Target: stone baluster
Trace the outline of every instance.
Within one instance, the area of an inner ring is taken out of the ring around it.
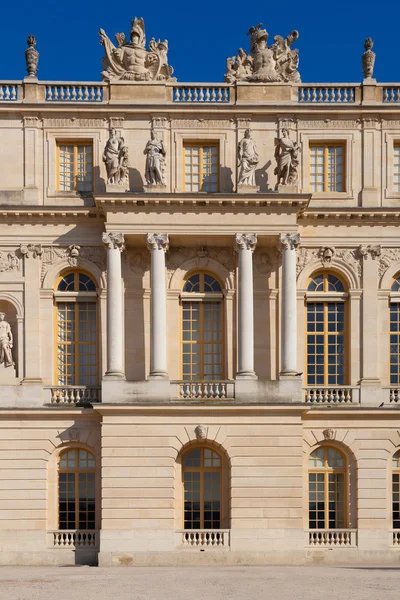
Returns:
[[[102,239],[107,249],[107,366],[106,377],[120,379],[124,379],[123,352],[123,297],[121,255],[125,248],[124,237],[123,233],[116,233],[108,232],[103,234]]]
[[[147,233],[147,240],[148,247],[151,253],[151,349],[150,372],[150,378],[157,379],[168,379],[167,358],[167,315],[166,308],[167,304],[166,293],[166,275],[165,254],[169,246],[168,234]]]
[[[300,242],[300,234],[281,234],[279,238],[280,248],[282,255],[282,286],[281,295],[282,299],[281,306],[281,369],[280,376],[294,376],[297,372],[297,339],[296,298],[297,294],[296,285],[296,249]]]
[[[235,237],[236,247],[238,254],[238,361],[237,378],[255,379],[257,377],[254,370],[254,305],[253,282],[253,253],[255,249],[257,241],[257,234],[253,233],[237,233]]]

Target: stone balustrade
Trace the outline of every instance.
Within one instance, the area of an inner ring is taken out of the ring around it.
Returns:
[[[80,401],[91,403],[94,402],[101,402],[101,388],[98,386],[53,386],[49,388],[50,392],[50,400],[51,404],[75,404]]]
[[[235,386],[234,382],[219,381],[219,382],[198,381],[192,382],[179,382],[179,397],[183,399],[221,399],[234,398],[235,392]]]
[[[299,87],[298,92],[298,101],[301,103],[326,103],[331,104],[336,103],[354,103],[356,100],[356,85],[330,84],[331,85],[323,84],[311,84]]]
[[[85,84],[53,82],[55,83],[46,84],[45,99],[47,101],[76,102],[102,102],[103,98],[103,85],[100,83],[91,83]]]
[[[177,531],[181,536],[181,546],[187,547],[218,548],[229,548],[230,544],[230,530],[181,530]]]
[[[200,103],[204,102],[207,103],[230,103],[231,97],[231,86],[227,85],[194,84],[186,84],[186,85],[173,86],[173,102],[193,103],[191,102]]]
[[[382,89],[382,101],[385,103],[400,103],[400,85],[394,85],[392,86],[384,86]]]
[[[399,403],[400,401],[400,387],[391,387],[388,389],[389,397],[389,402],[392,403]]]
[[[19,96],[20,86],[19,82],[0,82],[0,101],[10,101],[14,102],[19,100]]]
[[[396,547],[400,548],[400,530],[392,530],[390,531],[391,539],[391,544],[395,547]]]
[[[353,529],[319,529],[317,530],[307,530],[306,541],[306,546],[322,548],[325,547],[329,548],[340,547],[357,547],[357,530]]]
[[[306,403],[317,404],[357,404],[360,400],[359,386],[308,386],[304,388],[305,395],[304,397]]]
[[[82,549],[86,548],[95,549],[99,547],[99,530],[58,530],[56,531],[49,531],[48,534],[51,538],[50,546],[55,548],[74,549]]]

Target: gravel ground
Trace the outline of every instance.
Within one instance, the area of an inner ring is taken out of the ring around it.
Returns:
[[[0,600],[203,600],[322,600],[398,600],[400,595],[400,568],[390,567],[249,567],[113,568],[76,567],[0,567]]]

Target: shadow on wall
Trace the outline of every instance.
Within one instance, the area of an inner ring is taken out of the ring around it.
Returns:
[[[143,179],[138,169],[130,167],[129,170],[129,190],[137,192],[142,191],[140,192],[144,191],[144,184]]]
[[[256,185],[260,187],[260,192],[264,192],[273,191],[273,185],[269,187],[269,176],[267,172],[271,165],[270,159],[266,164],[255,171],[255,177]]]
[[[233,174],[232,169],[231,169],[227,167],[221,167],[220,171],[221,181],[221,186],[220,191],[226,193],[232,193],[234,190],[233,178]]]

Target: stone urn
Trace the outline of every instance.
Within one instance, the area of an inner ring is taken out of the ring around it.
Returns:
[[[35,48],[36,44],[36,40],[33,35],[29,35],[27,41],[28,47],[25,51],[26,66],[26,70],[29,77],[36,77],[36,75],[38,68],[39,52]]]
[[[364,78],[372,78],[376,55],[372,50],[373,42],[372,38],[367,38],[364,44],[365,52],[362,56],[362,63]]]

